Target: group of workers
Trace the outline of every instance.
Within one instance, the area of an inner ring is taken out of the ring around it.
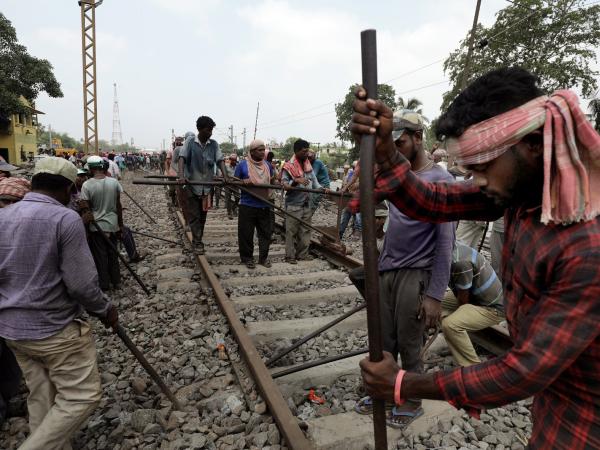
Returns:
[[[501,68],[480,77],[460,94],[436,123],[450,157],[469,171],[473,178],[458,182],[423,146],[424,119],[414,111],[393,111],[380,101],[368,100],[362,87],[357,90],[351,127],[358,143],[363,135],[376,135],[375,209],[379,255],[378,263],[384,359],[380,361],[361,360],[362,377],[368,394],[356,404],[357,413],[372,413],[374,397],[389,403],[387,423],[402,429],[423,414],[421,399],[443,399],[471,414],[533,396],[533,433],[528,445],[535,449],[600,448],[600,382],[598,378],[600,346],[600,223],[600,137],[586,120],[573,93],[564,90],[547,97],[539,88],[537,77],[520,68]],[[101,157],[87,158],[90,180],[68,160],[49,157],[37,162],[31,182],[9,177],[0,181],[0,333],[4,341],[0,360],[17,359],[29,389],[28,406],[31,433],[21,449],[69,448],[69,439],[100,401],[100,387],[93,336],[82,314],[84,309],[114,327],[119,317],[103,291],[119,287],[118,264],[113,248],[124,229],[120,196],[122,188]],[[204,226],[216,192],[210,183],[222,177],[229,217],[237,212],[240,262],[254,269],[254,233],[258,235],[258,264],[271,268],[269,253],[274,223],[273,192],[256,186],[280,183],[285,191],[286,263],[309,259],[310,223],[321,196],[302,188],[329,190],[327,168],[310,153],[309,142],[299,138],[294,144],[294,156],[278,170],[269,162],[264,141],[254,139],[242,161],[232,154],[226,160],[212,134],[215,122],[203,115],[196,122],[197,131],[175,141],[174,148],[165,155],[165,174],[179,180],[171,195],[181,205],[192,232],[195,253],[204,254]],[[467,334],[505,320],[515,345],[504,355],[481,362]],[[422,350],[427,329],[440,327],[459,368],[423,374]],[[498,222],[494,267],[474,248],[486,228],[468,242],[464,242],[479,222]],[[352,271],[350,277],[364,296],[364,271]],[[357,167],[343,189],[355,193],[360,175]],[[347,206],[346,215],[358,214],[359,200],[356,195]],[[0,395],[15,385],[0,383]]]

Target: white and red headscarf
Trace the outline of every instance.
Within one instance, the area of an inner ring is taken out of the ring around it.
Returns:
[[[448,138],[447,149],[460,165],[469,165],[486,163],[500,156],[528,134],[543,127],[544,152],[543,156],[544,178],[541,221],[545,224],[551,222],[564,224],[593,219],[600,214],[600,135],[594,130],[581,109],[576,94],[567,90],[559,90],[549,97],[545,96],[539,97],[512,110],[471,126],[459,138]]]

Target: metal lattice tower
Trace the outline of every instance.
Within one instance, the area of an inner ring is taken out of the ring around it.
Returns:
[[[122,136],[120,120],[117,93],[117,86],[114,82],[114,92],[113,115],[113,122],[112,141],[112,145],[117,146],[115,145],[120,145],[123,143]]]
[[[95,10],[104,0],[80,0],[78,3],[81,9],[82,43],[83,73],[84,131],[84,150],[86,154],[93,153],[98,153],[97,118],[96,58]]]

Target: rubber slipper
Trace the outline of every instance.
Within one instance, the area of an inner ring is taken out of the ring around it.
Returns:
[[[371,396],[367,396],[362,398],[356,403],[354,408],[357,413],[365,415],[371,415],[373,412],[373,404]],[[393,405],[386,402],[386,410],[391,411]]]
[[[422,407],[417,408],[416,410],[410,411],[398,410],[397,407],[394,407],[388,416],[386,421],[387,425],[393,428],[398,429],[404,429],[410,425],[413,421],[424,414],[424,411]],[[396,422],[395,419],[401,418],[405,418],[405,417],[409,419],[401,422]]]

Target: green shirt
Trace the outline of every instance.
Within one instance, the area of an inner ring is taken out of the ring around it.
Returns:
[[[116,179],[110,177],[106,177],[102,179],[92,178],[86,181],[82,186],[81,195],[81,199],[88,201],[96,222],[103,232],[117,232],[119,229],[117,209],[117,200],[118,196],[123,190],[120,184]]]

